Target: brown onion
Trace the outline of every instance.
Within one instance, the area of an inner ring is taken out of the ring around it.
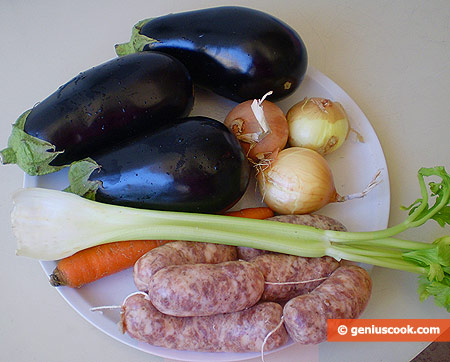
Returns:
[[[266,168],[260,168],[257,176],[260,192],[265,203],[274,211],[280,214],[305,214],[314,212],[331,202],[341,202],[365,196],[371,189],[379,183],[379,172],[363,192],[340,197],[335,188],[332,172],[325,158],[317,152],[310,149],[299,147],[291,147],[283,150],[270,162]]]
[[[262,160],[267,159],[274,155],[285,147],[288,139],[288,124],[284,112],[275,104],[263,98],[259,105],[262,108],[268,130],[264,130],[264,125],[260,121],[252,108],[252,104],[256,100],[249,100],[241,103],[232,109],[226,117],[224,123],[234,134],[240,142],[242,148],[248,159],[254,163],[258,163]]]

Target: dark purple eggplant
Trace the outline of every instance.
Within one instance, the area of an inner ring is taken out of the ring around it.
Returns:
[[[160,51],[174,56],[186,65],[195,83],[214,92],[237,102],[260,98],[269,91],[274,91],[271,100],[276,101],[293,93],[303,80],[307,67],[307,50],[301,38],[291,27],[272,16],[263,12],[243,7],[225,6],[172,14],[141,21],[134,26],[130,42],[116,45],[116,53],[120,55],[143,51]]]
[[[187,116],[193,105],[193,83],[185,66],[175,58],[159,52],[146,52],[113,59],[79,74],[44,100],[22,115],[17,121],[8,142],[9,147],[1,152],[3,163],[17,163],[23,170],[31,175],[40,175],[56,171],[73,162],[84,158],[125,138],[146,130],[156,129],[168,120]]]
[[[198,116],[175,120],[157,130],[128,139],[93,157],[99,167],[87,160],[75,163],[71,167],[68,178],[72,180],[72,172],[76,183],[81,180],[81,186],[72,183],[68,191],[84,195],[89,194],[89,198],[105,203],[140,208],[163,210],[208,213],[215,213],[228,209],[241,198],[248,185],[250,172],[249,165],[236,138],[221,122],[205,117]],[[87,167],[87,172],[74,170],[78,167]],[[78,176],[84,173],[83,177]]]

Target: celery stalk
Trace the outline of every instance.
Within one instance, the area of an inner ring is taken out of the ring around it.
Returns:
[[[38,188],[22,189],[15,194],[12,215],[13,230],[17,239],[17,254],[44,260],[60,259],[88,247],[114,241],[138,239],[165,239],[207,242],[250,247],[300,256],[311,257],[331,256],[338,260],[345,259],[415,273],[421,276],[418,292],[422,300],[433,295],[436,303],[450,311],[450,253],[450,236],[438,238],[432,244],[395,238],[396,234],[410,228],[419,226],[432,218],[442,226],[450,223],[450,176],[443,167],[421,168],[418,174],[422,197],[405,209],[409,210],[409,215],[403,223],[386,229],[368,232],[343,232],[317,229],[312,227],[264,220],[256,220],[217,215],[135,209],[126,207],[103,204],[66,192]],[[429,176],[440,177],[441,183],[430,182],[428,191],[424,178]],[[430,196],[435,200],[433,205],[429,205]]]

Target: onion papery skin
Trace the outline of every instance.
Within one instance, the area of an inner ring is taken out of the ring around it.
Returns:
[[[258,181],[259,189],[264,201],[271,209],[280,214],[307,214],[318,210],[331,202],[336,201],[337,195],[331,170],[325,158],[315,151],[306,148],[298,147],[291,147],[282,150],[267,168],[259,170],[257,177]]]
[[[270,133],[264,136],[260,141],[253,143],[243,140],[243,136],[256,133],[261,132],[261,127],[256,117],[251,108],[253,100],[249,100],[239,104],[232,109],[225,118],[224,123],[233,133],[239,140],[244,153],[251,162],[258,163],[262,160],[270,157],[272,153],[276,153],[284,148],[288,141],[288,124],[284,112],[274,103],[266,100],[262,102],[265,117],[270,129]]]
[[[328,99],[314,97],[312,98],[306,98],[293,106],[289,110],[286,117],[289,125],[289,145],[313,149],[323,155],[325,155],[335,151],[342,146],[347,138],[350,128],[348,117],[343,107],[340,103],[332,101]]]

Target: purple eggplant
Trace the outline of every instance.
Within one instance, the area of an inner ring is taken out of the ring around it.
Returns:
[[[293,93],[303,80],[307,67],[307,50],[302,40],[296,31],[275,17],[260,11],[243,7],[225,6],[172,14],[141,21],[134,26],[130,42],[116,45],[116,54],[121,55],[144,51],[160,51],[174,56],[186,65],[195,83],[214,92],[237,102],[260,98],[269,91],[274,91],[271,100],[276,101]]]
[[[222,123],[211,118],[198,116],[172,120],[160,128],[128,139],[94,156],[94,161],[89,159],[73,163],[68,174],[72,184],[68,191],[105,203],[140,208],[163,210],[208,213],[216,213],[226,210],[240,199],[248,186],[250,171],[250,167],[237,139]]]
[[[168,120],[187,116],[193,105],[193,86],[191,78],[185,66],[172,56],[157,52],[146,52],[113,59],[81,73],[65,84],[44,100],[23,114],[15,124],[6,149],[1,151],[2,163],[16,163],[26,172],[31,175],[40,175],[53,172],[74,162],[83,159],[128,137],[160,127]]]

